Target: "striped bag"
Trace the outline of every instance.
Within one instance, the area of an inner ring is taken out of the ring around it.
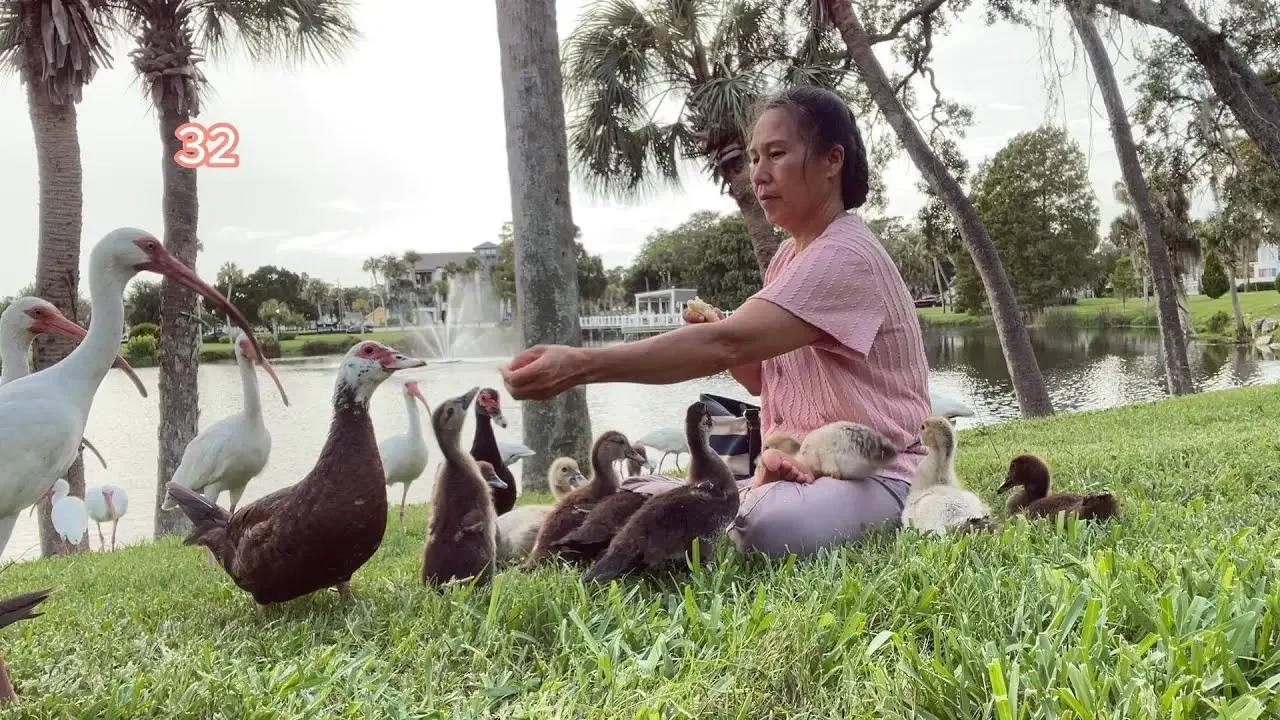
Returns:
[[[756,463],[761,452],[762,444],[759,411],[759,407],[739,400],[707,393],[699,395],[699,401],[705,404],[713,418],[710,439],[711,449],[725,461],[739,481],[754,476]]]

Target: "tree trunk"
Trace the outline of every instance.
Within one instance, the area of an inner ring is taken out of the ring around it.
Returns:
[[[729,175],[729,194],[735,200],[744,219],[761,274],[762,279],[781,242],[781,236],[773,223],[769,221],[755,195],[750,183],[749,172],[746,164],[738,161],[737,165]]]
[[[194,317],[197,310],[195,293],[165,278],[161,288],[161,318],[159,326],[159,446],[154,527],[156,537],[184,532],[190,524],[180,509],[163,510],[160,506],[165,497],[165,486],[180,463],[186,447],[198,432],[198,387],[199,327]],[[194,270],[196,266],[198,211],[197,170],[180,167],[173,158],[182,147],[175,135],[176,129],[190,119],[188,113],[177,110],[178,102],[167,95],[162,97],[159,118],[162,146],[164,241],[166,249],[185,265]]]
[[[571,215],[565,117],[554,0],[496,0],[509,174],[513,221],[516,294],[524,345],[546,344],[581,345],[574,222]],[[580,386],[548,401],[522,401],[523,442],[538,454],[523,461],[521,485],[524,491],[547,491],[546,473],[552,460],[560,456],[588,458],[592,441],[591,423],[586,401],[586,389]]]
[[[1227,265],[1230,273],[1229,284],[1229,291],[1232,304],[1236,329],[1235,338],[1238,342],[1247,338],[1246,329],[1238,295],[1235,278],[1236,272],[1236,268],[1234,263]]]
[[[1148,264],[1155,282],[1159,326],[1161,330],[1167,389],[1173,395],[1195,393],[1185,342],[1186,334],[1178,300],[1181,295],[1167,247],[1161,235],[1160,220],[1143,176],[1132,132],[1112,66],[1089,10],[1073,3],[1067,10],[1093,67],[1109,118],[1113,140],[1127,191],[1133,202],[1146,247]]]
[[[1183,0],[1096,0],[1100,4],[1127,16],[1140,23],[1161,28],[1178,38],[1188,47],[1204,69],[1210,83],[1219,97],[1232,111],[1237,121],[1274,167],[1280,169],[1280,102],[1222,33],[1211,28],[1188,7]]]
[[[986,289],[1013,386],[1023,417],[1052,415],[1053,407],[1013,291],[993,244],[976,210],[960,186],[931,148],[898,99],[883,68],[876,57],[866,31],[854,13],[850,0],[824,0],[834,23],[844,39],[849,54],[875,102],[933,191],[944,203],[950,212]]]
[[[81,154],[78,139],[76,106],[71,103],[56,103],[52,101],[34,63],[28,63],[23,69],[38,165],[39,199],[38,253],[34,294],[54,304],[67,318],[78,320],[77,310],[83,199]],[[38,505],[38,524],[42,555],[72,554],[88,549],[87,535],[81,543],[65,543],[54,531],[50,517],[51,501],[46,499]],[[33,371],[39,371],[65,358],[76,345],[70,341],[44,333],[35,339]],[[78,456],[65,476],[70,486],[70,494],[82,498],[85,490],[82,459]],[[24,34],[26,57],[39,57],[44,52],[36,22]]]

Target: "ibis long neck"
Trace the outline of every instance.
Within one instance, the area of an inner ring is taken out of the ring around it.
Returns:
[[[409,424],[408,435],[416,441],[424,441],[423,427],[419,410],[417,406],[415,397],[407,394],[404,397]]]
[[[123,292],[128,281],[135,273],[131,271],[124,272],[109,266],[91,267],[89,286],[93,316],[86,337],[65,359],[42,372],[67,381],[60,386],[68,387],[86,420],[94,397],[102,381],[111,368],[119,351],[121,333],[124,327]]]
[[[241,377],[244,400],[243,405],[243,412],[251,420],[262,423],[262,410],[259,387],[254,362],[241,356],[238,360],[238,364]]]
[[[6,333],[0,336],[0,385],[25,376],[30,373],[29,354],[31,338],[24,333]]]

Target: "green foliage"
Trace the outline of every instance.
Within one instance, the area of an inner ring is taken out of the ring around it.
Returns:
[[[1024,312],[1037,312],[1075,291],[1092,285],[1090,256],[1098,246],[1099,208],[1088,173],[1087,161],[1075,142],[1059,127],[1046,127],[1019,134],[980,168],[974,184],[974,202],[993,242]],[[972,259],[965,257],[962,264],[972,264]]]
[[[584,305],[597,304],[604,298],[608,287],[608,278],[599,255],[590,254],[581,242],[574,240],[577,268],[577,279],[579,298]],[[510,300],[514,304],[516,297],[514,243],[514,232],[512,222],[504,222],[500,236],[499,251],[497,261],[491,270],[491,279],[498,297]],[[575,239],[581,236],[580,228],[575,227]]]
[[[259,608],[218,569],[207,568],[203,551],[174,537],[112,551],[17,563],[3,574],[6,595],[60,585],[36,618],[5,629],[4,659],[19,691],[14,716],[59,718],[330,717],[380,716],[534,718],[1259,718],[1273,715],[1280,603],[1274,558],[1279,539],[1280,459],[1270,451],[1280,419],[1280,386],[1271,385],[961,430],[957,474],[1005,520],[998,532],[931,537],[904,530],[806,558],[770,560],[716,546],[716,565],[676,576],[584,587],[577,570],[556,563],[534,572],[505,568],[488,587],[423,588],[417,580],[429,508],[412,505],[402,527],[392,514],[379,552],[351,579],[355,602],[327,590],[277,607]],[[1115,491],[1124,517],[1108,523],[1005,518],[995,490],[1011,456],[1030,449],[1046,458],[1061,492]]]
[[[153,334],[142,334],[131,337],[125,345],[122,355],[133,367],[145,367],[155,365],[158,357],[159,345],[157,337]]]
[[[1200,289],[1203,294],[1214,299],[1220,297],[1228,292],[1230,281],[1222,264],[1219,260],[1217,254],[1211,252],[1206,256],[1200,281]]]
[[[158,337],[158,325],[150,322],[143,322],[138,324],[131,326],[127,335],[131,339],[142,336]]]
[[[1206,322],[1205,327],[1210,333],[1219,335],[1224,333],[1229,326],[1233,323],[1232,317],[1227,313],[1223,311],[1216,311]]]
[[[1141,290],[1141,282],[1134,271],[1132,260],[1128,254],[1121,254],[1115,259],[1113,267],[1109,275],[1109,279],[1113,295],[1121,300],[1123,308],[1128,298],[1133,296]]]
[[[280,342],[276,337],[269,335],[255,335],[258,341],[264,355],[269,359],[273,359],[281,357],[282,353]]]
[[[734,310],[762,286],[762,279],[753,252],[745,222],[739,213],[723,215],[710,211],[696,211],[684,222],[672,230],[658,229],[647,238],[628,274],[627,289],[631,294],[668,287],[696,288],[701,299],[726,310]]]
[[[131,326],[148,323],[158,325],[160,318],[160,296],[161,287],[159,282],[141,279],[136,279],[130,284],[124,299],[126,312],[126,323]]]

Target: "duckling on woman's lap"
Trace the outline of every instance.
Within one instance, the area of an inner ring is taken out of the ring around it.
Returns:
[[[898,524],[909,487],[909,483],[893,478],[875,476],[851,481],[821,476],[811,483],[800,483],[783,480],[752,487],[752,479],[740,481],[740,510],[727,534],[741,552],[760,552],[773,557],[790,554],[807,555],[826,547],[859,540],[874,527],[886,523]],[[684,480],[658,475],[640,475],[627,478],[622,483],[623,489],[646,494],[658,494],[681,486]]]

